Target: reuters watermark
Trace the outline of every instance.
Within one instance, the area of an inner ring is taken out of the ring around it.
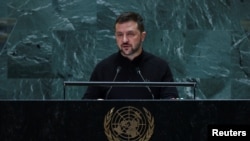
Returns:
[[[225,138],[227,139],[231,138],[233,139],[237,139],[237,141],[250,141],[250,125],[226,125],[218,124],[216,125],[208,125],[207,129],[207,133],[208,141],[211,141],[217,139],[221,139]]]

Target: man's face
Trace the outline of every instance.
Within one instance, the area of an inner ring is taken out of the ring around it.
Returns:
[[[117,23],[115,27],[115,35],[117,44],[120,51],[123,56],[127,57],[131,60],[132,60],[141,53],[142,49],[142,43],[146,35],[146,32],[142,32],[142,33],[139,31],[137,23],[133,21],[129,21],[127,22],[121,23]]]

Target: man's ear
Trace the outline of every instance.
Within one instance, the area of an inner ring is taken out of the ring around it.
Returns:
[[[143,42],[146,36],[146,32],[145,31],[141,33],[142,40]]]

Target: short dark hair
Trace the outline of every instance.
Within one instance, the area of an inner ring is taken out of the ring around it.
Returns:
[[[140,32],[143,32],[144,30],[143,18],[137,13],[133,12],[123,12],[125,13],[121,13],[117,18],[115,22],[115,26],[117,23],[122,23],[130,21],[135,21],[137,23],[138,27],[138,30],[139,28]]]

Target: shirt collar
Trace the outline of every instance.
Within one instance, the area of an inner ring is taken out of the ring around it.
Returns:
[[[124,66],[122,65],[130,65],[139,66],[140,62],[141,62],[144,55],[144,50],[142,50],[141,54],[134,58],[133,60],[129,60],[129,59],[123,56],[122,56],[120,52],[119,51],[117,56],[118,65]]]

